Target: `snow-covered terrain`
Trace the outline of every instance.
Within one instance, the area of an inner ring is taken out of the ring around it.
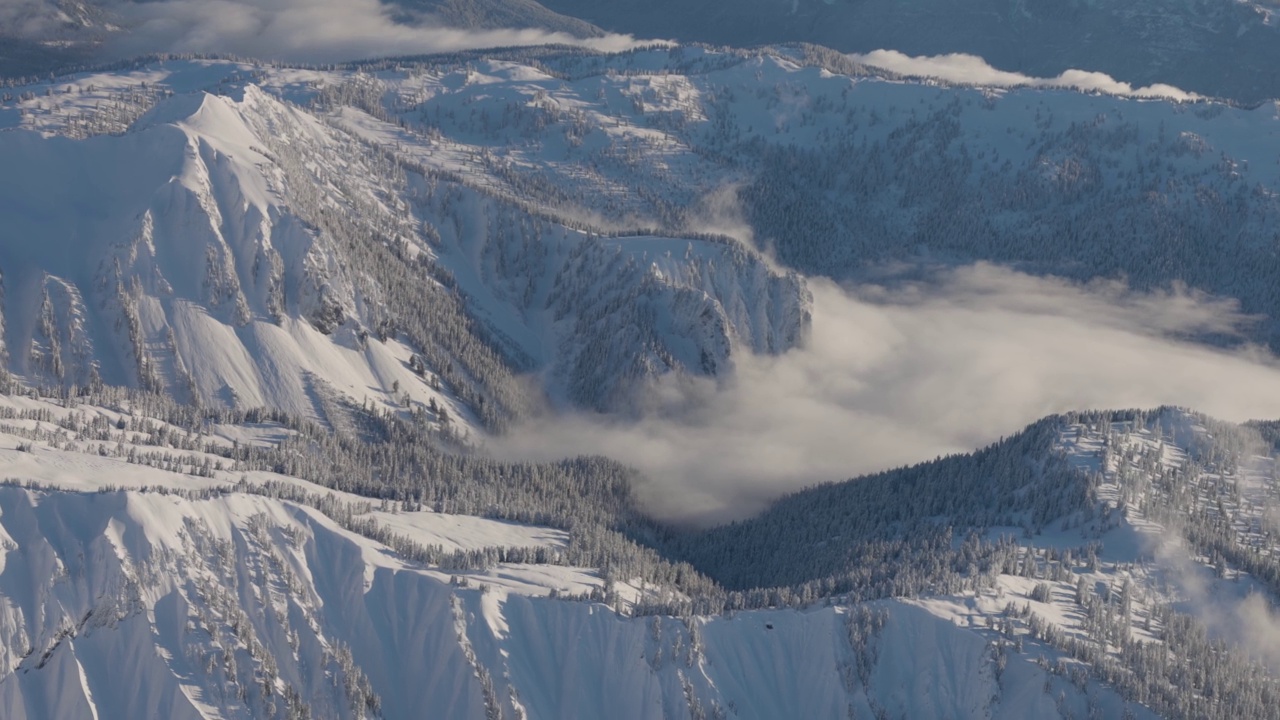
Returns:
[[[507,717],[1266,717],[1279,702],[1272,615],[1279,587],[1275,425],[1229,425],[1180,409],[1051,416],[982,450],[789,494],[755,517],[706,530],[672,530],[643,513],[635,470],[593,455],[543,463],[488,457],[484,442],[541,411],[647,412],[672,384],[733,384],[736,363],[806,347],[813,301],[804,272],[845,280],[928,279],[933,268],[989,260],[1083,281],[1117,277],[1174,298],[1196,322],[1155,319],[1142,331],[1219,345],[1279,338],[1274,232],[1280,217],[1278,109],[1041,87],[959,87],[905,80],[810,46],[735,51],[673,46],[611,55],[552,47],[306,68],[204,59],[154,58],[10,88],[0,98],[0,553],[0,716],[20,718],[87,717]],[[1262,321],[1238,329],[1234,302]]]
[[[37,384],[130,384],[214,404],[276,407],[327,419],[344,402],[445,409],[455,435],[501,425],[547,396],[556,404],[612,411],[629,407],[639,386],[668,374],[719,377],[732,369],[734,353],[782,353],[803,341],[810,299],[801,276],[770,263],[756,248],[770,250],[788,267],[845,280],[984,259],[1083,280],[1120,276],[1146,290],[1178,284],[1239,300],[1245,312],[1280,317],[1271,288],[1276,259],[1265,239],[1280,214],[1275,109],[1128,98],[1058,89],[955,88],[885,79],[846,59],[806,47],[749,52],[674,48],[613,55],[537,50],[316,70],[209,61],[159,61],[15,88],[0,107],[3,204],[4,341],[10,368]],[[1267,319],[1248,330],[1248,338],[1275,343],[1278,325]]]
[[[1065,72],[1105,74],[1136,87],[1162,83],[1251,105],[1280,96],[1276,43],[1277,9],[1274,0],[1063,0],[972,0],[963,4],[941,0],[742,0],[732,4],[700,0],[358,0],[346,4],[312,0],[278,0],[266,5],[248,0],[227,0],[215,11],[192,7],[178,0],[9,0],[0,9],[0,76],[36,76],[75,64],[155,52],[231,52],[246,56],[325,62],[397,54],[451,51],[466,47],[514,46],[557,42],[626,46],[632,36],[745,47],[776,43],[813,43],[852,53],[894,52],[932,58],[960,69],[984,58],[1002,71],[1052,79]],[[607,30],[628,35],[604,37]]]
[[[516,372],[545,371],[552,396],[603,410],[621,408],[635,383],[674,371],[711,375],[730,365],[733,352],[782,352],[797,343],[808,321],[807,293],[798,277],[774,271],[753,251],[721,238],[596,237],[590,224],[572,227],[460,176],[475,159],[471,148],[437,154],[437,142],[418,135],[410,138],[350,107],[321,117],[245,81],[250,69],[232,64],[172,62],[125,74],[76,77],[53,95],[22,100],[6,111],[17,127],[0,135],[5,231],[0,260],[5,280],[5,346],[12,370],[34,383],[131,385],[202,401],[242,407],[268,406],[324,418],[330,397],[447,408],[464,433],[474,429],[474,418],[518,411],[521,400],[511,377]],[[380,153],[377,142],[414,142],[402,153]],[[285,97],[298,78],[287,70],[275,79]]]
[[[128,414],[85,406],[69,411],[47,402],[4,399],[5,409],[50,420],[0,420],[0,457],[8,481],[0,490],[0,660],[0,704],[7,718],[173,717],[177,718],[418,717],[424,707],[445,717],[709,717],[742,718],[863,716],[869,714],[970,718],[1134,713],[1133,718],[1153,715],[1091,679],[1076,685],[1041,664],[1058,653],[1034,641],[1001,661],[1000,636],[982,622],[1002,613],[998,599],[950,598],[743,612],[720,617],[627,617],[600,603],[547,596],[598,591],[602,580],[594,570],[552,564],[498,563],[484,570],[453,569],[410,561],[352,529],[362,517],[422,544],[443,542],[454,548],[564,548],[563,532],[462,516],[379,510],[365,500],[267,474],[216,470],[208,477],[131,463],[72,432],[49,444],[24,438],[69,416],[102,417],[111,434]],[[329,500],[301,501],[267,489],[273,479]],[[1005,593],[1024,591],[1020,579],[1009,579]]]
[[[609,31],[745,47],[771,43],[808,42],[845,52],[864,53],[886,49],[914,56],[935,56],[948,63],[967,64],[958,54],[981,57],[1002,70],[1052,78],[1071,70],[1104,73],[1137,86],[1161,83],[1249,104],[1280,97],[1280,78],[1275,71],[1277,55],[1277,5],[1270,0],[1060,0],[970,0],[961,3],[942,0],[743,0],[732,4],[710,0],[543,0],[543,5],[559,13],[581,17]]]

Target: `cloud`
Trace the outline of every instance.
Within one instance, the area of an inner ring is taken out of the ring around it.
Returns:
[[[417,24],[397,23],[390,8],[377,0],[167,0],[152,2],[118,2],[111,7],[127,30],[115,38],[107,50],[118,57],[154,52],[231,54],[264,59],[319,63],[368,58],[456,51],[488,47],[569,44],[607,51],[625,50],[638,44],[631,36],[614,35],[584,39],[567,34],[528,29],[470,30],[444,26],[427,17]]]
[[[897,51],[881,49],[864,54],[856,54],[849,56],[856,61],[906,76],[934,78],[951,83],[992,87],[1014,87],[1023,86],[1091,91],[1123,96],[1191,101],[1202,97],[1169,85],[1155,84],[1135,89],[1128,83],[1118,81],[1104,73],[1070,69],[1053,78],[1036,78],[1018,73],[998,70],[990,65],[981,57],[959,53],[925,57],[912,57]]]
[[[1280,614],[1267,598],[1267,590],[1262,583],[1246,575],[1237,575],[1238,570],[1229,570],[1224,579],[1215,578],[1214,568],[1197,559],[1197,555],[1177,533],[1165,532],[1152,538],[1150,547],[1164,580],[1171,582],[1175,609],[1193,616],[1203,625],[1210,637],[1225,640],[1235,647],[1242,649],[1251,657],[1274,667],[1280,660]]]
[[[45,34],[72,21],[54,5],[44,0],[0,0],[0,36],[26,37]]]
[[[648,509],[658,517],[678,522],[706,523],[751,515],[779,495],[822,481],[842,479],[979,447],[1047,415],[1077,409],[1185,405],[1231,421],[1280,416],[1280,369],[1263,350],[1219,351],[1176,339],[1205,332],[1226,333],[1250,321],[1230,304],[1179,290],[1150,294],[1132,293],[1116,282],[1079,286],[1061,280],[1036,278],[987,264],[949,271],[930,284],[899,289],[859,288],[850,293],[827,281],[810,281],[815,300],[812,331],[804,347],[776,357],[738,356],[732,377],[721,380],[667,380],[648,390],[654,412],[634,422],[579,414],[518,429],[493,448],[502,456],[546,459],[577,454],[604,454],[642,469],[648,478],[637,491]]]

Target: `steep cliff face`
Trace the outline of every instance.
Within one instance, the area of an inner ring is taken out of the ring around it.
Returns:
[[[554,398],[605,411],[623,408],[636,388],[668,372],[713,376],[729,367],[732,352],[782,352],[798,343],[808,322],[808,294],[798,276],[771,270],[757,253],[726,241],[635,236],[604,240],[587,226],[572,228],[518,199],[483,191],[485,175],[441,174],[412,164],[413,151],[430,151],[431,143],[398,154],[248,83],[220,96],[181,86],[180,73],[203,73],[205,82],[242,72],[234,65],[182,66],[168,67],[170,87],[136,99],[143,111],[125,127],[96,125],[97,120],[37,120],[0,136],[0,158],[10,171],[3,180],[7,228],[0,258],[7,279],[5,337],[12,369],[35,383],[132,385],[214,404],[279,407],[293,413],[323,415],[317,383],[358,403],[371,394],[388,403],[450,401],[463,419],[501,420],[531,400],[513,379],[517,373],[543,372]]]
[[[650,381],[669,375],[715,377],[730,373],[735,353],[779,354],[800,344],[809,325],[812,300],[802,276],[773,268],[757,253],[728,238],[680,239],[648,235],[597,235],[522,214],[494,198],[472,190],[449,188],[428,196],[420,212],[438,228],[437,252],[474,312],[492,332],[492,336],[527,367],[539,371],[552,398],[565,404],[606,412],[629,410]]]
[[[295,120],[294,112],[253,94],[242,103],[201,93],[165,100],[126,134],[73,141],[18,131],[0,136],[5,168],[27,168],[5,178],[9,227],[0,257],[9,279],[6,331],[13,369],[36,382],[85,385],[95,381],[152,388],[182,397],[273,405],[297,412],[309,407],[300,383],[305,371],[319,370],[305,347],[331,332],[353,308],[356,294],[331,245],[287,212],[280,172],[273,172],[246,117],[256,112],[259,122]],[[353,370],[363,363],[344,357]]]
[[[557,333],[567,351],[557,371],[570,399],[602,409],[635,406],[624,393],[648,379],[672,373],[712,377],[731,374],[735,353],[779,354],[799,345],[809,324],[811,297],[798,275],[775,273],[758,257],[733,242],[681,241],[652,238],[617,238],[586,246],[574,254],[557,276],[549,305],[558,320]]]
[[[753,563],[739,541],[716,553],[715,538],[692,538],[729,564],[751,564],[765,589],[748,606],[746,594],[719,595],[713,614],[646,614],[685,600],[679,574],[725,574],[706,558],[661,577],[623,559],[638,549],[577,526],[570,531],[432,511],[412,498],[375,501],[276,472],[307,446],[340,463],[339,443],[317,428],[253,422],[172,424],[144,414],[147,401],[116,396],[112,407],[0,395],[0,668],[0,705],[7,717],[418,718],[426,707],[448,717],[770,718],[795,712],[814,717],[876,716],[1007,718],[1055,716],[1178,717],[1218,705],[1215,688],[1239,685],[1228,701],[1264,717],[1273,676],[1251,658],[1267,656],[1265,599],[1273,580],[1267,503],[1276,485],[1271,426],[1233,426],[1180,410],[1086,414],[1046,419],[1032,428],[1043,444],[1013,445],[1004,473],[1021,463],[1059,467],[1043,480],[1089,487],[1088,506],[1058,505],[1063,515],[1040,530],[991,527],[993,500],[953,488],[977,455],[943,458],[906,500],[855,503],[860,482],[876,494],[877,477],[822,488],[825,511],[778,519],[775,512],[736,526],[765,543],[804,522],[813,532]],[[907,522],[914,511],[969,535],[957,551],[949,529],[937,545],[872,540],[886,551],[897,598],[855,602],[853,594],[881,598],[851,570],[841,581],[861,590],[835,594],[834,577],[810,585],[769,586],[769,570],[791,563],[802,567],[821,550],[858,554],[860,523],[841,528],[832,518],[857,517],[855,505]],[[591,539],[610,543],[617,561],[575,565]],[[464,495],[501,484],[501,477],[454,477]],[[490,467],[492,473],[550,474],[552,467]],[[180,405],[156,403],[176,420],[195,417]],[[326,465],[297,461],[300,473]],[[932,572],[938,585],[917,582]]]
[[[998,671],[987,638],[921,606],[898,602],[798,611],[756,611],[723,618],[626,618],[601,605],[543,597],[552,588],[591,583],[590,573],[563,567],[499,566],[487,574],[460,574],[472,587],[459,587],[438,569],[403,564],[374,542],[343,530],[317,509],[277,499],[235,493],[206,498],[125,491],[88,494],[10,487],[0,490],[3,555],[0,620],[0,704],[9,718],[173,717],[177,718],[418,717],[425,711],[444,717],[690,717],[769,718],[798,713],[811,718],[872,714],[969,718],[1043,716],[1065,709],[1083,715],[1088,705],[1117,715],[1126,704],[1091,682],[1084,693],[1018,654]],[[478,520],[478,538],[499,542],[507,527]]]

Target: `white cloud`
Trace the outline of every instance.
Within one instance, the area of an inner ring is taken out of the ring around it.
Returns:
[[[11,35],[19,37],[39,35],[53,30],[71,20],[54,5],[44,0],[0,0],[0,35]]]
[[[167,0],[155,2],[119,3],[113,6],[128,30],[114,40],[110,52],[123,56],[152,52],[233,54],[256,58],[303,62],[332,62],[366,58],[454,51],[501,46],[523,46],[561,43],[611,51],[627,49],[638,44],[629,36],[614,35],[587,39],[539,30],[468,30],[437,25],[428,18],[415,25],[394,22],[389,8],[377,0]]]
[[[1212,638],[1225,640],[1254,658],[1274,667],[1280,660],[1280,614],[1268,599],[1265,586],[1254,578],[1237,576],[1232,580],[1215,579],[1212,567],[1197,560],[1197,555],[1177,533],[1167,532],[1152,539],[1148,548],[1157,561],[1165,580],[1171,582],[1178,598],[1177,609],[1192,615],[1202,624]]]
[[[806,346],[777,357],[738,357],[735,375],[717,386],[713,381],[669,382],[651,390],[661,410],[634,422],[591,416],[567,417],[522,428],[495,448],[503,455],[541,458],[600,453],[641,468],[649,478],[638,491],[646,506],[658,516],[679,521],[721,520],[752,514],[778,495],[821,481],[841,479],[979,447],[1049,414],[1077,409],[1184,405],[1230,420],[1280,416],[1280,368],[1263,351],[1222,352],[1172,339],[1186,333],[1228,332],[1244,321],[1232,304],[1177,291],[1137,295],[1112,282],[1081,287],[1059,280],[1035,278],[985,264],[952,271],[930,289],[859,290],[856,297],[828,282],[812,282],[815,299],[813,329]]]
[[[933,78],[952,83],[990,87],[1012,87],[1023,86],[1091,91],[1124,96],[1190,101],[1202,97],[1169,85],[1155,84],[1134,89],[1129,83],[1118,81],[1104,73],[1070,69],[1053,78],[1036,78],[1018,73],[998,70],[990,65],[981,57],[960,53],[923,57],[909,56],[897,51],[881,49],[864,54],[856,54],[849,56],[859,62],[906,76]]]

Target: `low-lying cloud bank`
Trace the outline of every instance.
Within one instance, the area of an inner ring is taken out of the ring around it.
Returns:
[[[107,57],[126,57],[158,52],[223,54],[293,62],[324,63],[378,57],[459,51],[479,48],[560,44],[583,46],[604,51],[622,51],[638,44],[631,36],[615,35],[583,39],[569,34],[532,29],[464,29],[446,26],[430,15],[421,15],[414,21],[398,22],[395,9],[377,0],[155,0],[147,2],[103,0],[104,20],[116,26],[102,50]],[[49,34],[79,33],[79,19],[68,15],[51,0],[0,0],[0,33],[32,38]],[[406,9],[400,8],[401,21]]]
[[[425,17],[415,25],[395,22],[390,8],[377,0],[165,0],[156,2],[122,4],[116,8],[128,24],[129,32],[120,39],[115,49],[126,55],[157,51],[236,54],[250,57],[305,62],[330,62],[355,59],[456,51],[488,47],[569,44],[610,51],[624,50],[637,44],[629,35],[582,39],[568,34],[529,29],[509,30],[473,30],[442,26]]]
[[[953,83],[991,87],[1037,87],[1076,90],[1142,98],[1157,98],[1181,101],[1197,100],[1202,96],[1165,84],[1155,84],[1134,89],[1131,84],[1119,81],[1104,73],[1070,69],[1053,78],[1036,78],[1018,73],[998,70],[978,56],[960,53],[923,57],[909,56],[897,51],[884,49],[850,56],[856,61],[906,76],[933,78]]]
[[[67,22],[69,18],[48,0],[0,0],[0,35],[8,35],[22,37],[46,33]]]
[[[817,482],[841,479],[977,448],[1049,414],[1079,409],[1185,405],[1228,420],[1280,417],[1280,366],[1263,350],[1219,351],[1176,339],[1190,334],[1230,332],[1247,321],[1232,304],[1178,291],[1139,295],[1114,282],[1081,286],[1054,279],[1036,278],[985,264],[951,271],[927,287],[848,292],[827,281],[812,281],[815,304],[812,334],[804,347],[777,357],[739,357],[733,377],[720,382],[671,383],[652,389],[654,414],[628,422],[596,416],[572,416],[521,428],[494,448],[503,456],[547,459],[577,454],[603,454],[638,467],[649,477],[638,492],[656,516],[678,522],[703,523],[750,516],[779,495]]]
[[[1215,568],[1199,561],[1197,552],[1188,547],[1184,539],[1175,533],[1166,533],[1151,541],[1148,549],[1164,573],[1163,579],[1170,581],[1180,598],[1177,609],[1192,614],[1203,624],[1212,639],[1222,639],[1243,650],[1251,657],[1274,667],[1280,662],[1280,617],[1263,584],[1247,576],[1235,575],[1233,582],[1214,581]]]

